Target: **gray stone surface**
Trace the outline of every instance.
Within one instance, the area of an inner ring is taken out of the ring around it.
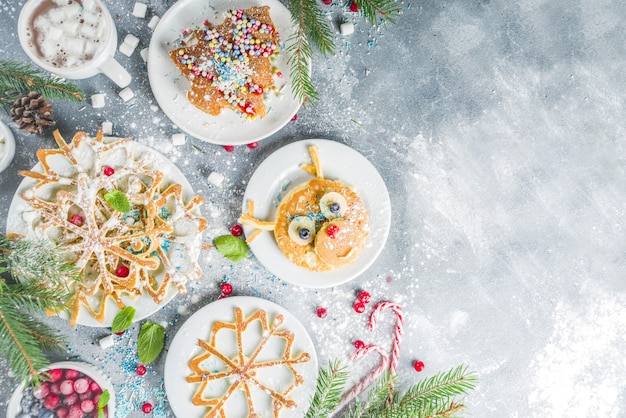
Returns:
[[[337,52],[328,59],[315,55],[312,76],[321,96],[319,104],[301,109],[296,120],[252,150],[242,146],[229,155],[219,146],[192,140],[198,148],[167,146],[175,127],[155,105],[144,65],[137,51],[149,44],[148,18],[166,12],[169,2],[151,0],[146,21],[130,15],[134,2],[115,0],[106,2],[116,18],[120,42],[127,32],[140,37],[140,46],[132,57],[116,56],[133,75],[134,100],[123,104],[113,83],[101,76],[78,82],[87,94],[106,93],[107,105],[102,110],[79,104],[53,103],[59,130],[68,138],[78,129],[93,133],[105,118],[115,123],[114,135],[130,137],[159,149],[179,166],[218,217],[210,219],[209,237],[224,234],[239,215],[242,196],[251,173],[270,153],[299,138],[326,138],[342,142],[361,152],[376,166],[388,186],[392,204],[392,229],[381,255],[367,271],[353,281],[333,289],[311,290],[292,286],[274,277],[254,260],[232,265],[213,252],[202,261],[206,275],[189,296],[177,298],[150,319],[167,322],[169,339],[189,315],[219,296],[219,283],[226,278],[232,282],[236,294],[259,296],[279,303],[301,318],[311,334],[321,362],[350,356],[354,338],[389,345],[393,319],[389,314],[376,334],[366,331],[366,316],[356,316],[351,307],[356,289],[367,289],[375,300],[393,300],[406,312],[405,336],[401,351],[400,378],[405,387],[420,378],[465,363],[479,375],[479,387],[466,400],[471,416],[485,417],[624,417],[626,407],[626,156],[624,94],[626,90],[626,2],[605,0],[439,1],[400,1],[401,16],[384,30],[372,27],[337,3],[327,9],[337,32]],[[136,395],[129,404],[130,416],[144,416],[137,407],[145,399],[156,404],[155,416],[171,416],[162,392],[163,354],[141,380],[126,369],[134,367],[133,346],[137,325],[111,350],[101,351],[96,342],[108,331],[81,327],[70,329],[62,320],[49,319],[69,336],[70,353],[104,369],[118,387],[118,403],[125,403],[132,387]],[[6,228],[5,214],[20,179],[16,171],[35,165],[37,148],[53,146],[51,136],[24,135],[11,125],[19,143],[13,165],[0,175],[0,231]],[[26,61],[14,30],[22,1],[0,1],[0,57]],[[2,369],[0,407],[2,412],[14,383]],[[211,170],[225,174],[224,188],[213,188],[204,180]],[[355,23],[354,35],[340,37],[338,25],[344,18]],[[374,364],[372,359],[353,366],[355,379]],[[423,373],[415,373],[411,363],[418,358],[427,365]],[[322,320],[315,316],[316,306],[326,306],[329,316]]]

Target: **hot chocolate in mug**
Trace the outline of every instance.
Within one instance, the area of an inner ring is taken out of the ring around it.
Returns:
[[[117,45],[117,31],[113,20],[105,5],[99,0],[28,0],[22,9],[18,21],[18,35],[22,48],[35,64],[52,73],[67,79],[82,79],[103,73],[121,87],[127,86],[131,80],[130,74],[115,60],[114,56]]]

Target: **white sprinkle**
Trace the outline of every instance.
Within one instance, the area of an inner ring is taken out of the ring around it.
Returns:
[[[182,133],[177,133],[172,135],[172,143],[177,146],[184,145],[186,141],[186,135]]]
[[[119,96],[125,101],[123,102],[127,102],[134,97],[134,92],[128,87],[125,88],[119,92]]]
[[[160,17],[158,16],[153,16],[148,24],[148,27],[152,30],[154,30],[159,22],[160,21]]]
[[[94,108],[103,108],[105,105],[105,98],[104,94],[99,93],[91,96],[91,101],[93,109]]]
[[[209,182],[217,187],[220,187],[225,177],[221,174],[216,172],[211,172],[207,178],[208,182]]]
[[[107,349],[113,346],[114,344],[114,337],[113,335],[109,335],[105,337],[104,337],[99,340],[99,344],[102,350]]]
[[[108,135],[112,135],[112,133],[113,123],[109,121],[104,121],[101,126],[103,134]]]
[[[145,18],[147,10],[147,4],[140,2],[136,2],[133,9],[132,14],[133,15],[139,18]]]
[[[341,35],[345,36],[350,35],[354,33],[354,24],[350,22],[345,22],[340,25],[340,29]]]

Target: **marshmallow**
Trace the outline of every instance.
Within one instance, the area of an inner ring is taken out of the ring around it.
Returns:
[[[133,98],[134,96],[134,92],[128,87],[125,88],[119,92],[119,96],[126,102]]]
[[[345,36],[350,35],[354,33],[354,24],[351,22],[345,22],[340,25],[340,29],[341,35]]]
[[[108,135],[112,135],[112,133],[113,123],[109,121],[104,121],[101,126],[103,134]]]
[[[177,146],[184,145],[186,141],[186,138],[185,134],[181,133],[177,133],[172,135],[172,143]]]
[[[148,26],[151,30],[155,30],[156,27],[160,20],[160,17],[158,16],[153,16],[148,24]]]
[[[99,340],[99,344],[102,350],[107,349],[113,346],[114,344],[114,339],[113,335],[109,335],[105,337],[104,337]]]
[[[132,14],[133,15],[139,18],[145,18],[147,10],[147,4],[140,2],[136,2],[133,9]]]
[[[209,182],[217,187],[219,187],[222,183],[225,177],[221,174],[216,172],[211,172],[207,178],[208,182]]]
[[[149,50],[147,47],[140,50],[140,55],[144,62],[147,62],[148,58]]]
[[[105,106],[105,98],[104,94],[99,93],[91,96],[91,101],[93,109],[94,108],[101,108]]]

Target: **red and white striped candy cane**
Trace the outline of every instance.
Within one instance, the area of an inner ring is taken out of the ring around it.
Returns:
[[[377,323],[380,313],[385,309],[389,309],[395,312],[396,316],[396,320],[393,338],[393,342],[389,365],[389,369],[392,375],[396,373],[399,359],[400,346],[404,330],[403,329],[404,315],[400,306],[391,302],[386,301],[382,302],[379,302],[374,308],[370,316],[369,327],[372,332]]]
[[[377,345],[371,344],[359,348],[353,355],[351,359],[353,362],[373,351],[378,353],[381,358],[378,367],[371,371],[369,375],[364,378],[351,389],[345,393],[341,402],[335,411],[340,411],[343,407],[352,401],[380,376],[388,366],[389,357],[383,348]]]

